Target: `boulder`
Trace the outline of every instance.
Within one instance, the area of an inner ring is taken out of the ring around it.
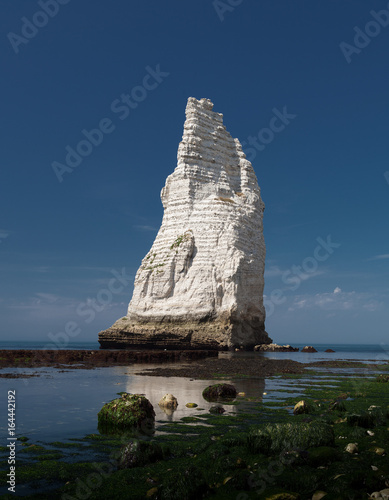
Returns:
[[[328,353],[335,353],[335,351],[331,349],[326,349],[325,352]]]
[[[301,351],[301,352],[312,353],[319,352],[312,346],[305,346]]]
[[[171,394],[165,394],[158,404],[160,407],[172,409],[176,409],[178,405],[177,398]]]
[[[223,407],[219,406],[212,406],[211,408],[210,406],[209,412],[215,414],[222,414],[226,411],[225,410]]]
[[[198,100],[191,97],[187,103],[183,137],[178,149],[176,170],[167,177],[161,196],[164,212],[162,223],[151,249],[144,258],[135,278],[134,290],[127,314],[108,329],[99,333],[100,348],[121,348],[214,349],[218,350],[251,349],[256,345],[272,342],[265,330],[265,309],[263,303],[265,248],[263,233],[263,219],[264,205],[254,170],[243,151],[239,139],[233,139],[223,124],[223,115],[213,111],[213,103],[207,99]]]
[[[155,413],[152,405],[147,398],[142,395],[123,392],[120,397],[115,399],[110,402],[105,404],[98,414],[98,425],[99,429],[102,433],[123,429],[137,429],[147,434],[153,432],[155,417]]]
[[[162,448],[158,444],[146,441],[136,440],[132,440],[120,449],[118,461],[118,468],[121,469],[136,467],[140,467],[153,462],[163,459],[163,453]]]
[[[203,391],[202,395],[205,400],[210,401],[215,401],[221,399],[232,399],[236,397],[237,393],[236,389],[233,385],[229,384],[216,384],[207,387]]]

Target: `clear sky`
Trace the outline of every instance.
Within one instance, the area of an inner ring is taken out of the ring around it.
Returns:
[[[389,111],[389,3],[381,1],[222,0],[168,1],[21,0],[3,3],[0,24],[1,91],[0,306],[2,340],[57,340],[66,327],[73,341],[96,341],[98,332],[126,314],[136,271],[152,244],[163,215],[159,194],[167,176],[174,170],[185,117],[184,112],[188,96],[212,99],[215,111],[223,113],[227,130],[241,141],[256,172],[265,204],[267,330],[274,341],[292,343],[379,343],[388,341],[389,309],[389,161],[388,119]]]

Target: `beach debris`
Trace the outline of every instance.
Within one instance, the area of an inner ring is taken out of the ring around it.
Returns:
[[[176,397],[169,393],[167,394],[165,394],[161,399],[158,404],[161,407],[165,408],[176,409],[178,405],[178,402]]]
[[[345,449],[345,451],[351,454],[355,454],[358,453],[358,443],[348,443]]]
[[[216,384],[206,387],[203,391],[202,395],[205,400],[210,401],[214,401],[220,399],[231,399],[236,397],[237,393],[236,389],[233,385],[229,384],[221,383],[223,384]]]

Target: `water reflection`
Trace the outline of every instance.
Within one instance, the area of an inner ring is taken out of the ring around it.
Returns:
[[[17,436],[25,435],[36,440],[42,440],[46,442],[71,438],[82,437],[87,433],[97,433],[97,414],[105,403],[115,399],[120,391],[143,394],[151,401],[156,414],[156,421],[176,421],[186,416],[195,416],[203,412],[209,412],[209,408],[216,403],[208,403],[202,396],[203,388],[221,381],[209,380],[193,380],[188,378],[143,376],[134,374],[152,366],[139,364],[128,367],[123,366],[86,370],[80,369],[61,372],[54,368],[34,369],[22,369],[26,373],[41,373],[41,376],[27,379],[0,379],[0,387],[4,394],[11,387],[17,391]],[[265,379],[231,379],[224,382],[234,384],[238,392],[244,392],[246,397],[261,400],[265,387]],[[172,393],[178,400],[178,408],[170,414],[166,414],[158,405],[158,401],[167,393]],[[238,406],[222,404],[226,414],[235,414],[245,409],[243,404]],[[0,423],[0,439],[6,440],[7,435],[6,420]],[[4,373],[18,372],[18,369],[7,368],[0,371]],[[198,408],[188,408],[184,405],[189,402],[197,404]]]

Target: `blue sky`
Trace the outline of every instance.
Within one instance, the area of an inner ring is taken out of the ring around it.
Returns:
[[[222,112],[228,132],[240,139],[257,175],[265,205],[267,331],[276,342],[297,343],[379,343],[388,341],[389,307],[389,243],[388,232],[389,190],[388,91],[387,50],[389,39],[389,3],[380,1],[322,1],[210,0],[157,2],[152,0],[104,2],[65,0],[4,2],[0,24],[2,162],[0,172],[0,301],[1,337],[5,340],[62,340],[88,341],[97,339],[97,333],[125,315],[136,270],[153,241],[163,216],[159,195],[167,176],[175,169],[178,144],[182,135],[187,97],[212,99],[215,111]],[[287,116],[284,129],[272,133],[269,128],[278,112]],[[66,155],[79,147],[82,155],[68,157],[71,167],[66,164]],[[85,140],[90,133],[95,144],[89,147]]]

